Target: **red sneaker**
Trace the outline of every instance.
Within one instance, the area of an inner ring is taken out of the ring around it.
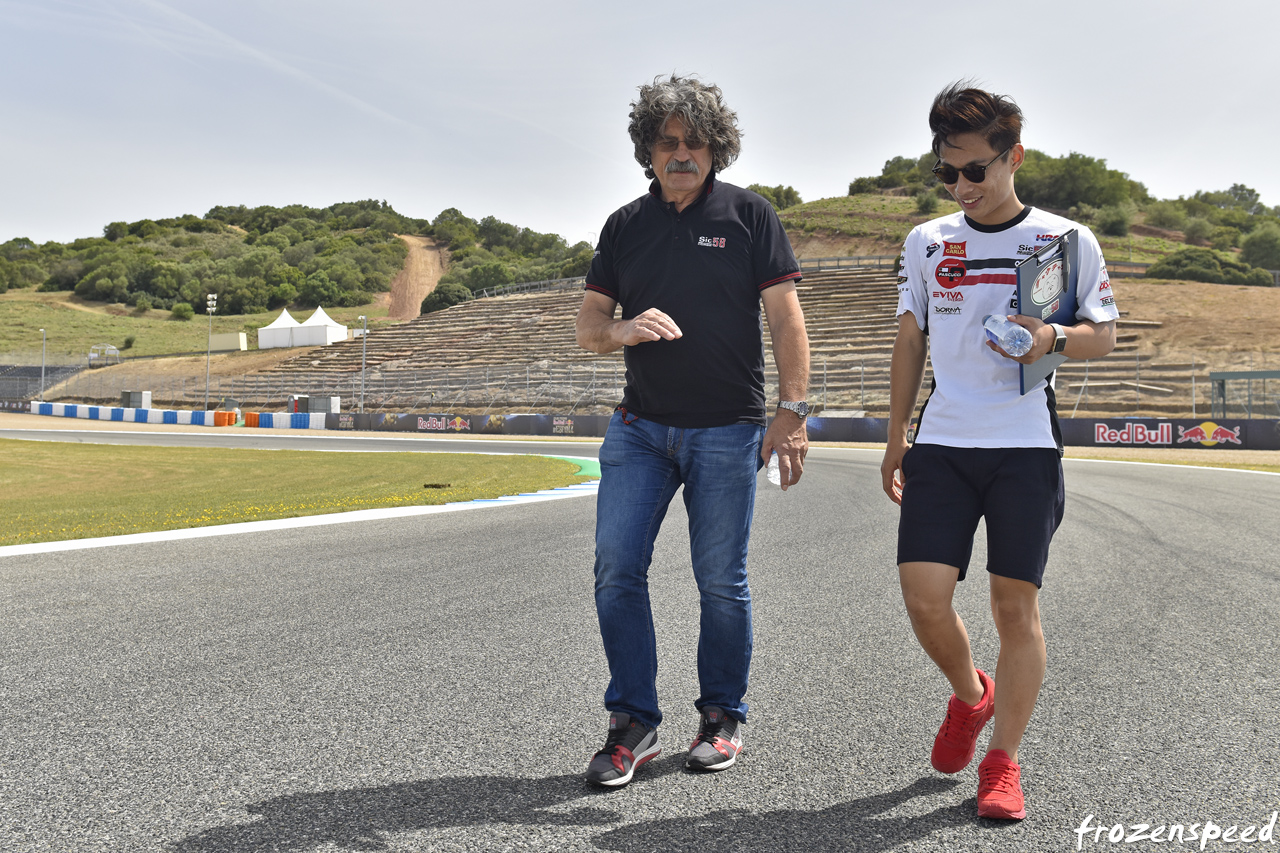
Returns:
[[[955,774],[968,766],[975,754],[978,735],[994,714],[994,680],[981,670],[976,671],[983,686],[983,697],[977,705],[971,706],[963,702],[953,693],[950,698],[945,719],[936,736],[931,756],[932,766],[941,773]]]
[[[977,799],[979,816],[986,818],[1020,820],[1026,816],[1024,797],[1020,784],[1020,765],[1013,763],[1004,750],[992,750],[985,757],[978,767],[979,783]]]

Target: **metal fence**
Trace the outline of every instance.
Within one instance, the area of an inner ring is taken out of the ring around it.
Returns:
[[[1252,370],[1248,371],[1216,371],[1209,374],[1212,397],[1211,415],[1215,417],[1247,419],[1258,418],[1280,418],[1280,370]]]

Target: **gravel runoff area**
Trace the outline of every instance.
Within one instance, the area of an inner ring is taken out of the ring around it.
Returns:
[[[19,851],[588,851],[944,851],[1193,850],[1199,843],[1109,842],[1114,825],[1263,826],[1280,806],[1280,742],[1275,738],[1280,601],[1275,519],[1280,516],[1280,478],[1241,471],[1067,463],[1068,507],[1041,597],[1051,665],[1022,753],[1029,818],[1009,825],[975,818],[976,763],[953,777],[931,771],[927,753],[949,690],[911,637],[892,565],[896,510],[881,493],[875,449],[814,448],[803,483],[787,493],[761,488],[752,540],[755,652],[745,753],[736,768],[708,777],[682,771],[682,754],[695,729],[697,593],[691,581],[683,506],[674,500],[656,548],[651,579],[659,643],[664,753],[623,790],[604,792],[585,786],[580,775],[604,736],[604,667],[591,600],[593,502],[590,498],[420,518],[0,559],[0,678],[0,849]],[[970,577],[956,593],[980,666],[995,666],[981,536]],[[1276,849],[1213,841],[1209,850]]]

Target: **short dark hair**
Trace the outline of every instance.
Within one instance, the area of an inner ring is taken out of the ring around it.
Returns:
[[[629,132],[634,145],[635,159],[644,168],[646,177],[653,178],[651,148],[670,117],[677,117],[683,123],[688,141],[705,142],[712,151],[712,170],[719,172],[729,167],[738,157],[741,147],[741,132],[738,127],[736,113],[724,103],[721,91],[717,86],[705,84],[692,76],[681,78],[673,74],[665,81],[660,74],[653,83],[639,87],[639,97],[631,105]]]
[[[1002,152],[1019,142],[1023,121],[1023,114],[1012,98],[976,88],[971,81],[964,80],[952,84],[935,97],[929,115],[929,126],[933,133],[932,152],[940,159],[943,146],[948,144],[951,137],[967,133],[978,134],[994,150]]]

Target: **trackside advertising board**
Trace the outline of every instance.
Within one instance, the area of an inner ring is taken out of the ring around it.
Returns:
[[[1069,446],[1173,447],[1205,449],[1280,449],[1280,421],[1273,420],[1163,419],[1078,419],[1060,420],[1064,443]]]

